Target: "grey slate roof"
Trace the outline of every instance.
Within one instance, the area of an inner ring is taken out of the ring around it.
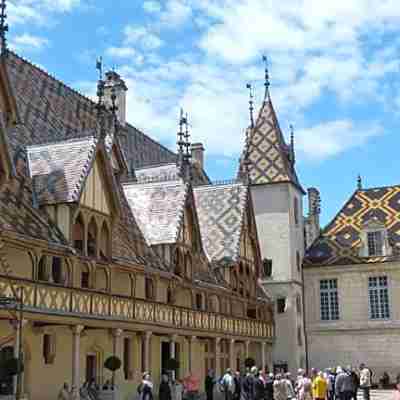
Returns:
[[[41,204],[49,204],[63,202],[73,202],[78,200],[82,187],[95,155],[97,140],[93,137],[86,137],[88,138],[77,139],[42,145],[27,147],[27,155],[30,175],[33,181],[33,185],[37,201]]]
[[[206,186],[195,187],[194,193],[202,240],[204,249],[210,261],[221,262],[234,262],[239,255],[240,247],[240,238],[242,227],[242,223],[248,197],[248,189],[246,185],[242,183],[235,183],[231,184]]]
[[[152,245],[174,243],[177,241],[180,226],[183,220],[185,202],[188,191],[188,186],[181,180],[169,181],[141,184],[127,184],[123,185],[124,192],[132,212],[138,223],[140,228],[149,244]]]

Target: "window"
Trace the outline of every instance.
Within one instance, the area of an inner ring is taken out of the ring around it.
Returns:
[[[126,380],[132,379],[133,375],[132,372],[131,358],[132,360],[131,353],[132,352],[131,339],[129,338],[124,338],[124,340],[123,345],[124,343],[123,352],[123,357],[124,362],[123,364],[125,381]]]
[[[48,280],[47,271],[47,258],[48,257],[45,256],[41,257],[38,267],[38,280],[42,281],[46,281]]]
[[[297,336],[298,346],[302,346],[303,345],[302,330],[300,326],[297,329]]]
[[[72,234],[73,238],[73,245],[75,249],[77,249],[82,255],[84,244],[83,246],[84,240],[84,224],[81,215],[79,215],[76,220],[74,225]]]
[[[296,263],[298,272],[302,271],[301,270],[301,259],[299,251],[296,251]]]
[[[97,226],[95,221],[93,217],[89,225],[87,235],[88,233],[87,240],[87,255],[90,257],[96,257],[97,255]]]
[[[277,301],[277,313],[281,314],[286,312],[286,298],[278,298]]]
[[[86,269],[81,271],[81,288],[89,288],[90,284],[90,274],[88,270]]]
[[[327,280],[320,280],[320,302],[321,316],[321,320],[326,321],[334,320],[338,320],[339,318],[338,290],[337,289],[337,279],[331,279]]]
[[[145,279],[145,295],[146,299],[153,300],[154,300],[155,295],[154,290],[154,283],[152,279],[147,277]]]
[[[55,355],[54,336],[50,334],[44,334],[43,337],[43,348],[42,348],[44,363],[47,364],[52,364],[54,363]]]
[[[199,293],[197,293],[195,297],[196,303],[196,307],[199,311],[200,310],[203,308],[203,299],[201,294]]]
[[[371,319],[386,319],[390,317],[389,303],[388,284],[388,280],[386,276],[381,276],[379,277],[369,277],[369,294],[370,316]]]
[[[52,260],[52,274],[53,282],[57,284],[63,284],[64,282],[62,266],[62,259],[59,257],[53,257]]]
[[[371,232],[367,232],[368,256],[378,256],[383,255],[383,232],[381,231],[373,231]]]
[[[296,300],[296,307],[298,315],[301,315],[302,311],[302,304],[300,295],[297,295]]]
[[[272,275],[272,259],[263,259],[263,271],[264,277],[271,277]]]
[[[249,307],[247,310],[247,317],[253,319],[257,319],[257,310],[258,309]]]
[[[294,198],[294,215],[295,225],[298,226],[299,222],[299,202],[297,198]]]
[[[174,304],[174,300],[173,291],[170,287],[168,288],[167,289],[167,304]]]

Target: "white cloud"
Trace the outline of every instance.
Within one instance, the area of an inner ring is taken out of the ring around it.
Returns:
[[[153,33],[148,29],[144,27],[140,27],[132,25],[127,25],[124,30],[125,38],[124,43],[129,45],[130,44],[137,44],[141,45],[145,49],[150,50],[157,49],[163,45],[163,41],[154,33]]]
[[[136,56],[137,55],[135,49],[130,47],[111,47],[106,50],[106,54],[109,56],[119,58],[132,58]]]
[[[143,2],[143,10],[149,13],[156,13],[161,11],[161,6],[159,2],[157,1],[148,0]]]
[[[14,37],[10,42],[10,46],[13,50],[18,51],[40,51],[49,45],[49,40],[45,38],[28,34],[25,33],[19,36]]]
[[[192,14],[192,9],[189,1],[185,0],[168,0],[165,7],[164,11],[160,14],[160,21],[161,23],[173,28],[176,28],[184,24],[191,18]]]
[[[366,143],[369,139],[383,133],[382,127],[376,123],[371,123],[367,125],[359,125],[350,120],[342,120],[323,122],[314,126],[296,131],[296,148],[306,157],[311,160],[318,161],[333,157],[351,148],[359,147]]]

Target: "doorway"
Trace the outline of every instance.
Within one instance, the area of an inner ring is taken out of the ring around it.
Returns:
[[[167,374],[171,379],[172,375],[171,370],[170,372],[169,367],[168,363],[170,359],[171,350],[171,346],[170,342],[162,342],[161,345],[161,372]],[[175,358],[179,363],[180,359],[180,350],[179,343],[175,343]],[[175,372],[175,379],[178,379],[180,375],[179,374],[180,364]]]
[[[13,377],[8,375],[4,376],[0,374],[0,395],[12,395],[14,386],[13,385]],[[14,358],[14,348],[11,346],[6,346],[1,349],[0,354],[0,363],[4,363]]]
[[[86,357],[86,380],[87,382],[91,382],[93,381],[97,382],[97,359],[96,355],[92,354],[88,354]]]

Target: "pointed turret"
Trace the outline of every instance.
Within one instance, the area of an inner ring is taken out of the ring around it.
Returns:
[[[269,75],[267,67],[265,73],[265,95],[263,103],[253,128],[248,129],[247,135],[249,135],[246,148],[241,159],[240,171],[243,171],[243,163],[247,162],[247,168],[251,185],[285,182],[290,182],[297,186],[304,192],[299,183],[294,166],[294,146],[286,144],[273,106],[269,89]]]

